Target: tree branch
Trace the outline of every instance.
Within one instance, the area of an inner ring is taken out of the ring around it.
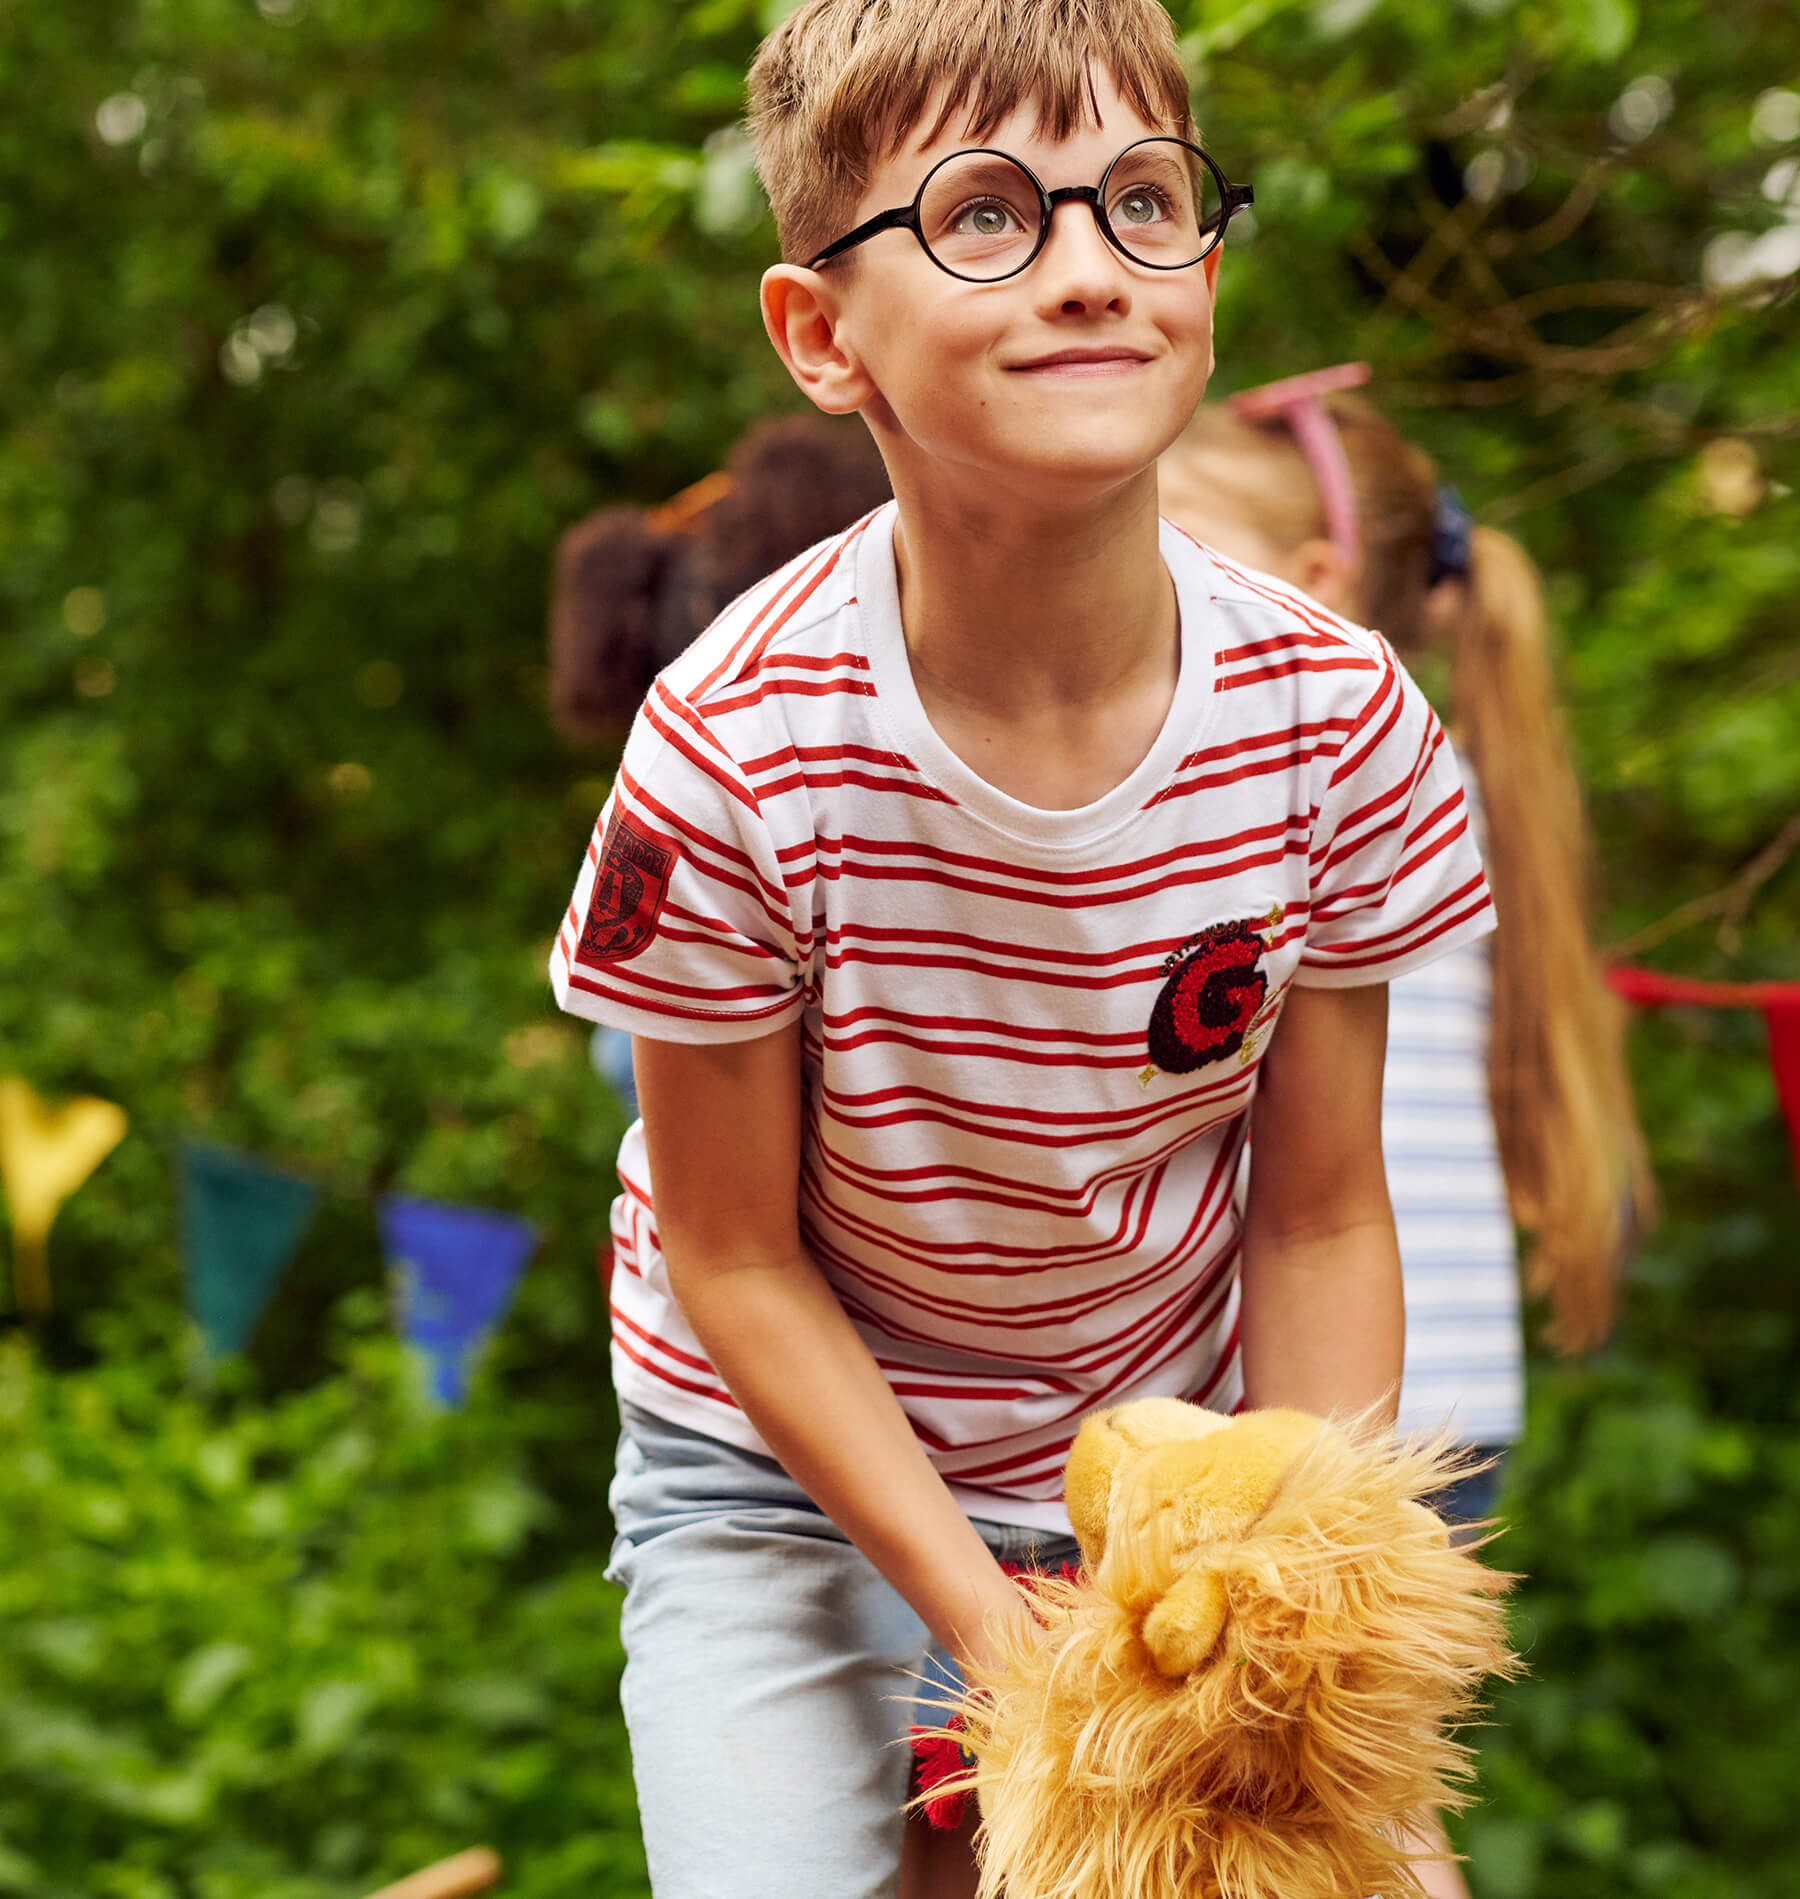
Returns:
[[[1793,815],[1780,830],[1725,886],[1690,900],[1611,947],[1609,954],[1620,957],[1635,954],[1658,944],[1696,922],[1717,914],[1721,919],[1717,942],[1725,954],[1735,954],[1741,943],[1743,926],[1758,892],[1800,848],[1800,813]]]

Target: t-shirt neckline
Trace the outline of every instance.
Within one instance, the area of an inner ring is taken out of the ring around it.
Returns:
[[[1200,741],[1213,706],[1217,657],[1209,562],[1199,546],[1166,521],[1159,522],[1159,551],[1176,587],[1181,651],[1178,682],[1160,731],[1142,760],[1126,778],[1093,803],[1068,810],[1045,809],[1017,800],[982,778],[935,731],[919,697],[903,635],[894,552],[898,505],[890,501],[870,522],[857,547],[856,603],[879,716],[912,766],[959,805],[1003,833],[1041,845],[1067,848],[1086,844],[1114,830],[1143,809]]]

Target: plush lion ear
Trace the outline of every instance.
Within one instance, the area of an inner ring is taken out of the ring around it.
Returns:
[[[1270,1504],[1288,1471],[1326,1425],[1317,1416],[1294,1410],[1274,1408],[1243,1413],[1204,1444],[1184,1475],[1192,1490],[1196,1521],[1211,1521],[1221,1532],[1234,1533],[1251,1525]]]
[[[1098,1568],[1105,1554],[1107,1524],[1114,1478],[1128,1445],[1113,1424],[1114,1412],[1102,1411],[1090,1415],[1080,1427],[1065,1469],[1065,1503],[1087,1568],[1091,1572]]]

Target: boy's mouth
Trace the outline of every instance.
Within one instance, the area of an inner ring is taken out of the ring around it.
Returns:
[[[1151,360],[1144,352],[1118,346],[1064,349],[1038,358],[1008,366],[1010,373],[1079,377],[1127,373]]]

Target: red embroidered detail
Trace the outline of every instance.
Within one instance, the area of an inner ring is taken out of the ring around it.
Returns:
[[[972,1793],[966,1787],[946,1793],[935,1792],[943,1783],[973,1767],[973,1755],[950,1734],[914,1727],[911,1734],[917,1792],[924,1801],[922,1810],[931,1827],[953,1831],[963,1823]],[[963,1726],[960,1716],[951,1716],[945,1726],[959,1731]]]
[[[1170,1074],[1186,1074],[1238,1052],[1264,1001],[1268,983],[1259,963],[1269,944],[1251,920],[1217,923],[1178,947],[1165,967],[1170,971],[1154,1007],[1148,1029],[1149,1054],[1154,1067]]]
[[[606,832],[576,959],[588,965],[625,960],[641,951],[650,940],[666,896],[675,860],[674,849],[653,839],[616,811]]]
[[[911,1733],[916,1793],[925,1801],[922,1810],[931,1827],[953,1831],[963,1824],[973,1792],[967,1787],[944,1794],[933,1791],[976,1765],[973,1753],[954,1736],[966,1729],[961,1714],[950,1714],[939,1731],[913,1726]],[[1054,1575],[1064,1581],[1074,1581],[1082,1574],[1079,1564],[1065,1562],[1053,1573],[1030,1564],[1007,1560],[1000,1565],[1010,1577],[1026,1579]]]

